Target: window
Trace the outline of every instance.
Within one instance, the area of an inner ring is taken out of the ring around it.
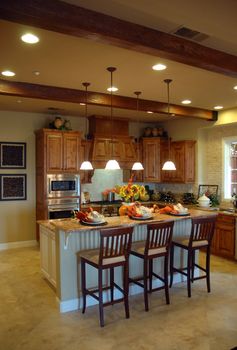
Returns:
[[[229,138],[225,138],[224,141],[224,199],[229,199],[232,197],[233,193],[237,194],[237,137],[231,137]]]

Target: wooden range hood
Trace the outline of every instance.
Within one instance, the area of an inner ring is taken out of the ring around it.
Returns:
[[[113,120],[104,116],[100,116],[94,115],[89,117],[89,133],[92,140],[92,146],[90,152],[90,160],[92,161],[94,168],[101,169],[105,168],[107,161],[112,158],[117,160],[122,168],[127,169],[131,169],[133,164],[136,160],[135,143],[134,138],[129,136],[129,121],[126,119],[113,118]],[[111,153],[113,148],[113,154]]]

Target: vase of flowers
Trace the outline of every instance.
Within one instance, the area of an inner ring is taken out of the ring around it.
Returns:
[[[131,205],[136,201],[137,201],[143,196],[146,194],[146,190],[144,186],[142,185],[134,184],[133,181],[133,177],[131,177],[128,182],[128,184],[120,186],[115,186],[114,191],[116,194],[120,196],[123,202],[122,206],[119,211],[120,215],[125,215],[127,206]]]

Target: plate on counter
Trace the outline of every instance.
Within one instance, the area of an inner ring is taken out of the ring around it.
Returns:
[[[153,219],[153,216],[147,216],[139,217],[131,216],[130,218],[134,220],[141,220],[139,221],[149,220]]]
[[[190,216],[190,215],[189,211],[188,213],[182,213],[170,212],[169,215],[176,216]]]
[[[84,221],[80,220],[80,222],[82,225],[91,226],[103,226],[108,224],[108,223],[107,221],[93,222]]]

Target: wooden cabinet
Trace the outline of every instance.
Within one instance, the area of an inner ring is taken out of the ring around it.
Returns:
[[[56,263],[55,236],[55,232],[41,225],[40,230],[40,259],[41,271],[46,279],[47,279],[55,288],[57,284],[56,279]]]
[[[81,140],[79,132],[73,132],[69,131],[65,132],[57,131],[45,131],[46,155],[46,168],[48,173],[53,172],[72,172],[74,173],[79,171],[80,163],[80,148]]]
[[[104,164],[110,159],[116,159],[122,165],[126,167],[126,165],[131,165],[135,161],[136,157],[133,140],[131,137],[123,137],[115,138],[111,139],[102,137],[97,137],[93,139],[94,144],[92,154],[92,162],[99,164]]]
[[[151,138],[147,137],[149,138],[143,138],[143,155],[144,177],[144,182],[161,182],[161,157],[162,149],[166,147],[167,142],[165,139],[159,138]]]
[[[230,215],[220,214],[217,216],[217,220],[216,227],[212,243],[212,253],[220,256],[228,258],[233,258],[234,260],[235,254],[235,217]]]
[[[175,141],[171,143],[171,160],[175,163],[176,169],[175,171],[162,171],[161,178],[162,182],[171,183],[195,183],[195,145],[196,141]],[[166,157],[167,160],[168,154],[168,150],[167,145],[162,154],[163,158],[162,161],[164,162]]]
[[[123,170],[123,182],[128,182],[132,175],[133,177],[133,182],[143,182],[143,175],[144,171],[142,170],[136,171],[138,170],[124,169]],[[143,163],[142,154],[142,144],[140,141],[139,143],[135,143],[134,146],[136,156],[136,160],[134,161],[139,161],[142,163]],[[139,153],[138,150],[138,146],[139,148]],[[139,160],[138,158],[139,155]]]

